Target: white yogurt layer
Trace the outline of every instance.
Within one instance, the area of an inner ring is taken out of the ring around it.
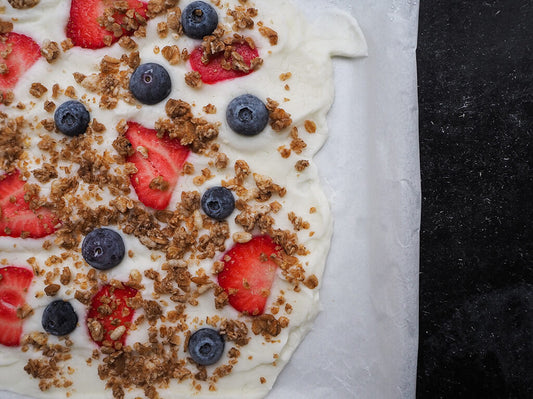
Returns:
[[[142,63],[157,62],[168,70],[172,79],[171,99],[180,99],[192,105],[192,113],[211,122],[220,122],[219,135],[215,142],[229,159],[229,167],[219,170],[209,165],[210,158],[201,154],[191,154],[188,161],[194,165],[196,173],[180,177],[168,209],[174,209],[183,191],[203,191],[233,177],[235,160],[246,160],[252,172],[271,177],[276,184],[286,188],[286,195],[272,197],[283,206],[274,216],[275,227],[294,231],[310,254],[298,257],[307,276],[314,275],[321,281],[332,233],[332,222],[328,202],[320,185],[319,173],[312,159],[327,138],[326,115],[334,99],[331,56],[357,56],[366,53],[366,45],[356,21],[347,14],[340,12],[311,24],[303,17],[302,13],[285,0],[268,0],[245,5],[257,8],[258,16],[253,18],[277,32],[280,41],[274,46],[254,28],[241,33],[254,39],[264,62],[260,69],[246,76],[192,89],[185,83],[184,75],[192,70],[188,62],[171,65],[153,48],[174,44],[191,50],[202,42],[184,36],[161,39],[156,32],[157,23],[167,20],[164,16],[149,20],[146,38],[136,39]],[[187,323],[191,331],[206,324],[207,318],[218,317],[244,321],[249,327],[250,343],[239,347],[240,355],[230,374],[218,380],[214,391],[209,391],[209,383],[173,380],[167,388],[157,389],[161,398],[211,397],[224,398],[261,398],[266,396],[278,375],[310,328],[319,308],[319,290],[301,285],[298,293],[279,271],[264,312],[270,313],[281,292],[293,311],[288,314],[282,305],[275,317],[288,317],[289,325],[277,336],[268,340],[251,332],[251,317],[241,315],[229,305],[216,310],[211,291],[199,296],[197,306],[186,306]],[[89,50],[75,47],[65,52],[51,65],[42,57],[23,75],[14,90],[15,100],[11,107],[0,106],[0,110],[12,117],[22,116],[36,128],[29,129],[24,167],[28,172],[38,168],[48,155],[38,150],[39,133],[47,133],[38,122],[52,116],[43,109],[44,101],[52,99],[51,87],[57,83],[63,88],[74,86],[77,95],[90,109],[91,116],[107,127],[102,142],[93,146],[101,153],[107,151],[114,154],[113,143],[117,136],[115,126],[122,120],[135,121],[151,129],[159,118],[166,118],[165,101],[155,105],[138,107],[120,101],[114,110],[98,108],[99,96],[85,90],[73,77],[74,72],[90,75],[98,72],[100,62],[105,55],[118,58],[127,51],[115,44],[108,48]],[[62,286],[55,299],[70,300],[79,316],[79,325],[69,337],[73,342],[70,360],[62,364],[72,385],[66,388],[39,389],[39,382],[23,371],[28,359],[41,356],[40,352],[0,346],[0,389],[39,398],[113,398],[112,393],[98,376],[99,360],[87,361],[97,347],[90,338],[85,323],[86,306],[74,299],[75,286]],[[278,102],[291,118],[306,146],[299,155],[294,152],[287,158],[280,156],[279,147],[291,148],[290,127],[278,133],[269,126],[258,136],[244,137],[232,132],[225,120],[225,109],[230,100],[243,93],[251,93],[265,101],[270,98]],[[15,32],[30,36],[42,47],[47,39],[59,43],[66,39],[65,28],[69,15],[69,1],[42,0],[35,8],[17,11],[6,4],[1,20],[13,20]],[[54,240],[53,236],[40,240],[0,237],[0,267],[11,265],[31,268],[28,259],[35,258],[35,263],[47,271],[46,261],[53,255],[60,256],[66,251],[55,245],[45,250],[42,246],[45,240]],[[120,265],[106,272],[109,280],[127,281],[131,270],[160,270],[166,256],[142,245],[136,237],[122,233],[126,248],[134,253],[132,257],[126,256]],[[38,295],[46,288],[43,277],[35,277],[26,298],[35,313],[24,321],[24,334],[42,330],[41,314],[52,297]],[[218,10],[220,21],[230,30],[234,20],[225,12],[241,4],[236,0],[223,0]],[[215,258],[190,262],[189,270],[193,276],[201,268],[216,280],[211,272],[214,261],[223,256],[219,252]],[[80,251],[76,250],[79,260],[77,269],[71,256],[57,266],[69,266],[75,273],[86,272],[91,268],[82,259]],[[127,344],[148,341],[147,329],[140,328],[129,333]],[[309,223],[309,228],[296,231],[287,217],[291,211]],[[37,81],[49,89],[39,100],[29,95],[30,85]],[[208,167],[214,176],[201,186],[194,185],[193,178]],[[233,246],[232,234],[244,230],[234,221],[235,213],[228,220],[231,233],[225,248]],[[143,298],[152,300],[153,284],[151,280],[143,277]],[[95,201],[94,205],[107,205],[113,198],[108,190],[100,190],[101,201]],[[49,194],[51,183],[41,184],[31,175],[27,182],[41,185],[41,196]],[[298,172],[294,166],[298,160],[309,160],[310,166]],[[304,127],[306,120],[316,123],[316,133],[308,133]],[[126,397],[144,396],[141,389],[126,390]],[[210,103],[217,108],[216,114],[206,114],[202,109]],[[164,313],[175,305],[168,300],[162,304]],[[58,104],[70,99],[61,94],[54,102]],[[27,107],[22,111],[14,105],[23,102]],[[208,376],[218,366],[207,366]],[[279,77],[290,72],[291,77],[284,81]],[[57,133],[48,133],[58,140],[63,137]],[[223,362],[229,349],[236,345],[227,344]],[[180,1],[182,10],[190,1]],[[80,191],[89,190],[80,182]],[[51,336],[49,342],[62,342]],[[137,199],[133,189],[130,197]],[[60,170],[60,177],[68,175]]]

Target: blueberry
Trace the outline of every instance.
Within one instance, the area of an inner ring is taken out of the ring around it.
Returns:
[[[124,243],[120,235],[116,232],[107,228],[99,228],[90,232],[84,239],[82,243],[82,255],[88,264],[97,269],[102,270],[108,270],[118,265],[122,260],[125,254],[125,248]]]
[[[156,104],[162,101],[170,94],[172,86],[170,75],[164,67],[155,63],[146,63],[138,66],[130,77],[129,88],[133,96],[139,101],[144,104],[151,105]]]
[[[201,199],[201,207],[208,216],[217,220],[222,220],[228,217],[233,211],[235,207],[235,202],[233,194],[228,188],[217,186],[208,189],[203,195]]]
[[[232,130],[241,135],[251,136],[259,134],[267,125],[269,118],[269,113],[264,103],[258,98],[249,94],[245,94],[233,99],[229,104],[226,111],[226,119]]]
[[[44,330],[52,335],[61,336],[69,334],[77,327],[78,317],[72,306],[69,302],[62,300],[56,300],[47,305],[42,316],[42,325]]]
[[[193,333],[190,337],[188,345],[188,350],[191,357],[198,365],[210,365],[216,363],[221,357],[223,353],[225,345],[224,338],[216,330],[209,328],[202,328]]]
[[[54,116],[54,121],[57,129],[67,136],[77,136],[86,132],[90,119],[90,115],[84,105],[78,101],[70,100],[60,105],[56,110]]]
[[[194,1],[187,6],[182,13],[181,20],[184,33],[189,37],[196,39],[201,39],[205,36],[212,34],[218,25],[218,15],[214,8],[208,4],[202,1]]]

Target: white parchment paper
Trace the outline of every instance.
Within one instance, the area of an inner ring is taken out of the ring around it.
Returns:
[[[418,261],[419,253],[420,193],[416,64],[415,55],[418,21],[418,2],[414,0],[297,0],[297,4],[312,18],[320,18],[328,9],[336,6],[351,13],[358,20],[368,43],[368,57],[361,59],[336,59],[335,65],[336,99],[329,116],[330,137],[317,158],[322,176],[329,190],[335,224],[332,246],[322,283],[321,298],[323,309],[312,329],[278,379],[268,399],[292,399],[355,398],[362,399],[415,398],[418,327]]]
[[[319,18],[334,7],[341,8],[356,17],[366,37],[369,55],[362,60],[336,59],[335,65],[336,99],[329,116],[330,137],[317,158],[324,183],[328,189],[335,221],[335,231],[321,290],[322,311],[312,329],[278,379],[267,399],[337,399],[352,398],[365,399],[414,398],[418,332],[418,270],[420,207],[420,194],[416,68],[415,57],[418,15],[418,0],[293,0],[311,18]],[[0,397],[18,398],[22,396],[1,392]]]

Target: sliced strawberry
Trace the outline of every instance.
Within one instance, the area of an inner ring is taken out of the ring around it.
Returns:
[[[20,345],[20,339],[22,332],[22,325],[23,321],[17,317],[17,309],[21,307],[25,304],[25,296],[33,278],[33,272],[28,269],[12,266],[0,268],[0,344],[7,346],[16,346]]]
[[[53,233],[56,225],[58,221],[54,214],[47,208],[30,209],[29,204],[24,200],[25,193],[24,188],[25,182],[20,179],[20,172],[17,171],[1,177],[5,177],[0,182],[0,236],[5,236],[29,238],[41,238]]]
[[[11,32],[9,33],[0,35],[0,53],[8,52],[6,58],[0,58],[0,64],[4,64],[7,69],[6,73],[0,73],[0,94],[13,89],[21,76],[35,63],[40,56],[40,46],[29,37],[18,33]]]
[[[246,313],[250,315],[259,315],[263,313],[275,277],[277,265],[273,259],[279,252],[275,244],[269,236],[256,236],[246,243],[237,243],[223,256],[224,268],[218,275],[218,283],[228,294],[230,303],[237,311]]]
[[[213,84],[217,82],[235,78],[243,76],[253,72],[253,70],[247,72],[230,69],[224,69],[222,65],[224,60],[224,52],[215,55],[210,58],[208,63],[204,64],[202,61],[203,50],[201,46],[195,49],[190,55],[189,61],[192,69],[200,73],[203,82],[207,84]],[[234,50],[243,57],[244,62],[249,66],[254,58],[258,58],[259,54],[257,48],[251,48],[247,43],[234,45]]]
[[[99,18],[104,16],[105,10],[113,6],[114,1],[106,0],[71,0],[70,16],[67,24],[66,31],[67,37],[71,39],[75,46],[92,49],[97,49],[105,47],[105,37],[108,36],[112,44],[119,39],[112,32],[107,30],[99,24]],[[134,11],[144,18],[146,18],[146,4],[137,0],[127,0],[128,8]],[[126,17],[125,12],[116,12],[111,16],[117,24],[122,25]],[[131,35],[133,31],[122,28],[123,35]]]
[[[168,206],[182,168],[190,152],[188,148],[181,145],[177,140],[166,137],[158,138],[156,130],[146,128],[136,122],[129,122],[127,131],[125,136],[133,146],[135,153],[127,158],[128,162],[134,163],[138,172],[132,175],[130,179],[140,201],[147,206],[155,209],[162,210]]]
[[[124,346],[128,331],[134,316],[134,309],[127,305],[127,300],[136,296],[137,290],[129,287],[121,288],[116,288],[111,285],[105,285],[98,291],[92,299],[87,316],[87,324],[90,335],[94,342],[101,346],[105,341],[114,342],[121,342]],[[124,332],[117,339],[113,340],[111,335],[120,325],[125,328]],[[96,320],[103,329],[103,334],[98,336],[99,332],[91,326]]]

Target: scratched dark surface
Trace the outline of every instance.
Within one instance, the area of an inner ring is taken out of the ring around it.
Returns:
[[[533,288],[532,223],[533,184],[531,171],[533,110],[533,1],[529,0],[421,0],[420,8],[418,57],[422,191],[422,213],[420,275],[420,335],[417,392],[417,398],[533,398]]]

